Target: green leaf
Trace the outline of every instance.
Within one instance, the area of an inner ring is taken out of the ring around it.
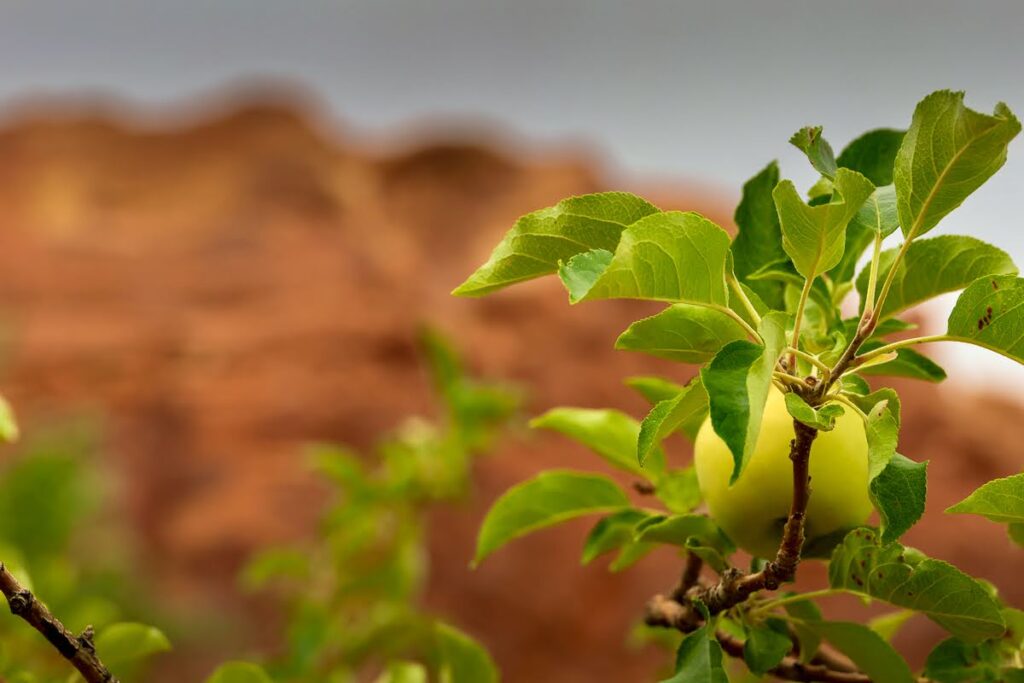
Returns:
[[[889,398],[883,398],[876,402],[867,414],[868,419],[865,424],[865,429],[868,448],[869,470],[869,481],[880,475],[894,457],[899,437],[899,421],[898,414],[893,411]],[[857,402],[863,404],[878,397],[876,392]]]
[[[496,666],[488,653],[479,643],[463,632],[447,624],[437,622],[435,629],[440,659],[439,683],[497,683],[500,679]]]
[[[625,384],[645,398],[649,403],[656,404],[662,401],[674,398],[686,388],[682,385],[659,377],[649,376],[634,376],[626,379]]]
[[[948,319],[947,334],[950,339],[980,346],[999,353],[1020,363],[1024,363],[1024,335],[1020,334],[1024,326],[1024,279],[1008,276],[994,276],[976,280],[961,293]]]
[[[843,415],[845,411],[841,405],[834,403],[828,404],[817,409],[811,407],[802,397],[795,393],[786,393],[785,398],[786,409],[792,417],[804,424],[820,431],[831,431],[835,426],[835,420]]]
[[[637,444],[641,434],[641,425],[635,419],[616,410],[560,407],[549,411],[529,422],[532,428],[547,429],[559,432],[587,446],[613,466],[639,476],[650,478],[663,472],[665,467],[664,454],[653,446],[654,456],[647,471],[637,460]]]
[[[927,489],[927,462],[917,463],[896,452],[884,469],[869,483],[869,491],[872,502],[881,516],[882,543],[896,541],[919,520],[924,513]]]
[[[887,642],[891,642],[895,636],[910,618],[914,616],[915,612],[911,610],[900,610],[881,615],[873,618],[866,623],[870,629],[874,631]]]
[[[673,398],[661,401],[653,407],[640,425],[636,451],[636,459],[643,466],[652,451],[656,452],[662,441],[675,431],[681,429],[692,442],[709,412],[708,395],[698,375],[685,389]]]
[[[973,643],[1002,635],[1005,629],[999,606],[982,584],[947,563],[929,558],[919,558],[897,543],[879,544],[873,530],[859,529],[850,533],[833,554],[829,567],[830,585],[879,599],[895,606],[920,612],[958,638]]]
[[[95,641],[96,650],[106,664],[113,665],[140,660],[159,653],[171,650],[171,643],[160,630],[152,626],[138,623],[117,623],[109,626],[99,633]]]
[[[760,333],[765,342],[765,347],[743,340],[731,342],[701,372],[701,378],[709,398],[709,410],[714,431],[725,441],[733,455],[734,467],[731,482],[737,480],[755,447],[775,365],[785,346],[785,315],[774,311],[763,318]]]
[[[672,513],[686,513],[691,511],[701,503],[702,498],[694,466],[671,469],[657,479],[655,486],[655,495]]]
[[[641,219],[624,230],[612,259],[588,251],[571,258],[559,268],[559,273],[570,294],[570,300],[573,304],[583,300],[633,298],[727,306],[728,298],[725,276],[729,245],[729,235],[720,227],[697,213],[672,211],[652,214]]]
[[[777,163],[773,162],[744,184],[741,200],[735,212],[734,220],[738,230],[731,246],[735,274],[740,281],[749,286],[771,309],[782,310],[784,305],[782,286],[774,282],[751,280],[749,276],[767,264],[787,258],[781,244],[781,233],[778,216],[772,197],[772,191],[780,179]]]
[[[206,679],[204,683],[274,683],[262,668],[252,663],[236,661],[227,663],[221,666],[210,676]]]
[[[799,130],[788,141],[803,152],[816,170],[824,176],[830,179],[834,179],[837,171],[837,166],[833,151],[830,145],[822,136],[822,126],[809,126]]]
[[[19,436],[19,429],[12,408],[7,400],[2,396],[0,396],[0,442],[13,442],[17,440]]]
[[[962,501],[946,509],[947,514],[977,514],[997,523],[1024,523],[1024,473],[990,481],[978,488]]]
[[[896,351],[896,357],[892,360],[875,365],[868,365],[861,368],[860,372],[865,375],[905,377],[935,383],[943,382],[948,377],[944,369],[928,357],[912,349],[903,348]],[[865,352],[878,348],[884,345],[879,341],[869,341],[862,345],[861,350]]]
[[[484,558],[511,540],[541,529],[581,516],[606,512],[629,506],[629,498],[609,477],[562,470],[551,470],[539,474],[534,478],[514,486],[498,499],[486,516],[478,536],[474,565],[478,565]]]
[[[415,662],[393,662],[388,665],[387,670],[376,679],[375,683],[429,683],[427,670],[422,664]]]
[[[649,515],[643,511],[631,508],[627,508],[613,513],[601,519],[594,525],[585,542],[580,564],[589,565],[593,560],[602,555],[622,547],[633,541],[634,535],[634,528]]]
[[[1007,528],[1008,535],[1011,541],[1021,547],[1024,547],[1024,524],[1020,523],[1010,523]]]
[[[945,216],[957,207],[1004,164],[1008,144],[1020,131],[1020,124],[1007,106],[1000,102],[990,117],[964,107],[962,92],[938,91],[928,96],[917,105],[912,121],[896,157],[894,175],[900,221],[903,232],[910,239],[922,236],[930,230]]]
[[[678,649],[676,659],[676,674],[662,683],[730,683],[723,665],[723,653],[720,645],[712,633],[709,626],[705,625],[685,636]]]
[[[249,590],[261,589],[272,581],[282,579],[290,579],[299,581],[307,580],[310,574],[310,559],[306,553],[296,549],[288,548],[273,548],[260,553],[247,563],[241,577],[242,584]]]
[[[997,654],[989,643],[971,644],[965,643],[955,638],[949,638],[939,643],[928,656],[925,665],[924,674],[931,679],[943,683],[966,683],[981,680],[1007,682],[1004,678],[997,678],[999,663]]]
[[[683,363],[703,364],[708,361],[727,343],[734,340],[746,338],[746,332],[732,317],[718,310],[685,304],[674,304],[656,315],[633,323],[620,335],[615,344],[616,349],[642,352],[658,357]]]
[[[956,235],[944,235],[913,242],[909,247],[893,278],[893,283],[880,314],[882,319],[888,318],[916,305],[944,293],[961,290],[979,278],[995,275],[1015,275],[1018,271],[1012,260],[1006,252],[973,237]],[[885,281],[899,250],[894,249],[882,252],[879,263],[879,281]],[[869,282],[870,268],[866,267],[857,277],[857,288],[861,297],[861,311],[864,307],[864,299]]]
[[[856,666],[875,683],[915,683],[916,680],[906,662],[889,644],[870,628],[861,624],[846,622],[815,621],[804,623],[805,627],[815,632],[852,660]]]
[[[743,658],[751,672],[759,676],[765,675],[779,664],[793,646],[785,623],[773,619],[765,623],[747,628],[747,637],[744,643]]]
[[[893,172],[896,156],[905,133],[901,130],[887,129],[877,129],[868,132],[851,142],[842,151],[837,159],[837,165],[857,171],[869,179],[874,185],[879,187],[893,183]]]
[[[875,189],[855,215],[850,224],[850,229],[865,233],[869,238],[865,240],[868,245],[879,235],[884,238],[896,231],[899,226],[898,219],[896,195],[894,186],[890,184]]]
[[[518,282],[554,273],[558,270],[559,263],[568,260],[577,254],[595,249],[615,250],[624,228],[644,217],[658,212],[657,208],[639,197],[623,192],[610,192],[568,198],[551,207],[534,212],[520,218],[494,250],[489,259],[452,293],[461,296],[481,296]]]
[[[686,548],[688,539],[695,538],[703,545],[711,547],[725,554],[730,554],[736,550],[732,542],[708,516],[695,514],[670,515],[653,515],[642,521],[634,528],[634,539],[639,542],[668,544]]]
[[[835,181],[835,191],[830,202],[817,206],[808,206],[800,197],[791,181],[785,179],[776,186],[773,195],[780,219],[784,248],[800,274],[807,278],[813,278],[838,264],[844,250],[846,227],[874,189],[870,182],[858,173],[845,169],[839,169]]]
[[[686,540],[685,547],[686,551],[699,557],[713,570],[720,573],[728,569],[731,565],[719,550],[702,544],[699,539],[692,537]]]

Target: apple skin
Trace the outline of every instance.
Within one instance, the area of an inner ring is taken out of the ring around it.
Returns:
[[[725,442],[714,432],[710,418],[705,420],[695,440],[694,462],[699,485],[711,517],[739,547],[757,557],[770,559],[775,557],[792,500],[792,466],[789,457],[790,442],[795,436],[792,419],[786,408],[783,394],[773,387],[767,401],[755,450],[738,481],[730,487],[729,482],[734,466],[733,456]],[[873,510],[868,494],[868,462],[866,434],[860,417],[848,411],[836,421],[834,430],[819,433],[812,446],[809,468],[812,484],[812,492],[805,522],[805,536],[808,541],[844,528],[861,526]]]

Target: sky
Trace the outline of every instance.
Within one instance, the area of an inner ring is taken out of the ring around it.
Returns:
[[[423,122],[479,122],[505,128],[540,147],[547,143],[585,145],[600,151],[612,170],[624,176],[687,179],[722,188],[723,196],[736,197],[742,182],[774,157],[801,187],[811,184],[814,172],[785,141],[800,126],[819,123],[837,150],[858,134],[873,127],[906,127],[916,101],[935,88],[966,90],[968,106],[987,111],[999,100],[1024,113],[1024,3],[1019,0],[745,1],[677,2],[581,0],[386,0],[346,1],[215,0],[134,1],[10,0],[0,5],[0,106],[34,96],[106,93],[143,106],[179,105],[241,81],[265,78],[293,82],[311,91],[340,125],[380,136]],[[1024,142],[1016,141],[1005,168],[944,222],[941,231],[969,233],[1000,245],[1024,264],[1024,232],[1016,203],[1024,187]],[[1024,372],[986,352],[937,352],[959,371],[974,370],[1009,388],[1024,380]]]

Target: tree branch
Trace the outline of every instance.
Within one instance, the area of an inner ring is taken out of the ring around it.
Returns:
[[[70,662],[88,683],[119,683],[100,660],[95,651],[91,626],[81,636],[76,636],[59,621],[30,591],[23,587],[3,563],[0,563],[0,590],[7,599],[11,613],[25,621],[46,638],[49,643],[66,659]]]

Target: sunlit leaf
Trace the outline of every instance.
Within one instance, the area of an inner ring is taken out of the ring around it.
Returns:
[[[821,126],[808,126],[799,130],[788,141],[803,152],[807,157],[814,169],[829,179],[834,179],[837,171],[837,166],[833,151],[829,143],[823,138]]]
[[[860,529],[849,534],[843,544],[836,549],[829,565],[830,585],[879,599],[895,606],[920,612],[958,638],[973,643],[1001,635],[1006,630],[999,606],[980,583],[947,563],[910,553],[898,543],[880,544],[872,530]]]
[[[879,512],[881,519],[882,542],[885,543],[897,540],[919,520],[924,513],[927,489],[927,462],[917,463],[896,452],[882,471],[870,481],[869,491],[872,502]]]
[[[709,410],[708,395],[699,376],[673,398],[664,400],[656,404],[641,423],[637,442],[636,457],[640,464],[644,465],[652,452],[656,452],[662,441],[677,430],[681,430],[693,441]]]
[[[557,431],[587,446],[615,467],[645,477],[655,477],[665,470],[664,454],[654,445],[648,453],[651,457],[646,470],[637,459],[637,444],[641,434],[641,425],[633,418],[615,410],[559,407],[552,409],[531,421],[530,427]]]
[[[474,565],[511,540],[541,529],[581,516],[606,512],[629,506],[629,498],[612,480],[604,476],[561,470],[551,470],[540,473],[534,478],[511,488],[497,500],[488,513],[481,527],[478,537]]]
[[[160,630],[152,626],[138,623],[115,623],[102,630],[95,639],[96,649],[105,663],[114,665],[144,659],[155,654],[171,650],[170,641]]]
[[[727,555],[735,550],[734,544],[708,516],[695,514],[670,515],[653,515],[639,523],[634,529],[634,536],[637,541],[675,545],[685,547],[689,539],[696,538],[704,545],[709,546]]]
[[[962,292],[950,314],[947,325],[947,335],[954,340],[977,345],[997,352],[1020,363],[1024,363],[1024,279],[1011,276],[992,276],[975,281]]]
[[[463,632],[447,624],[437,623],[435,629],[440,661],[439,683],[498,683],[500,677],[497,669],[489,654],[479,643]]]
[[[518,282],[557,272],[560,262],[567,261],[577,254],[595,249],[604,249],[613,253],[625,227],[646,216],[656,213],[658,209],[641,198],[623,192],[609,192],[568,198],[554,206],[534,212],[520,218],[494,250],[489,259],[452,293],[462,296],[481,296]]]
[[[977,514],[997,523],[1024,523],[1024,473],[990,481],[978,488],[962,501],[946,509],[946,513],[961,514]]]
[[[620,335],[615,344],[616,349],[643,352],[654,356],[685,363],[701,364],[708,361],[728,342],[747,337],[744,329],[730,316],[720,311],[686,304],[674,304],[657,315],[634,322]]]
[[[262,668],[254,664],[246,662],[230,662],[221,666],[210,676],[206,679],[204,683],[274,683]]]

